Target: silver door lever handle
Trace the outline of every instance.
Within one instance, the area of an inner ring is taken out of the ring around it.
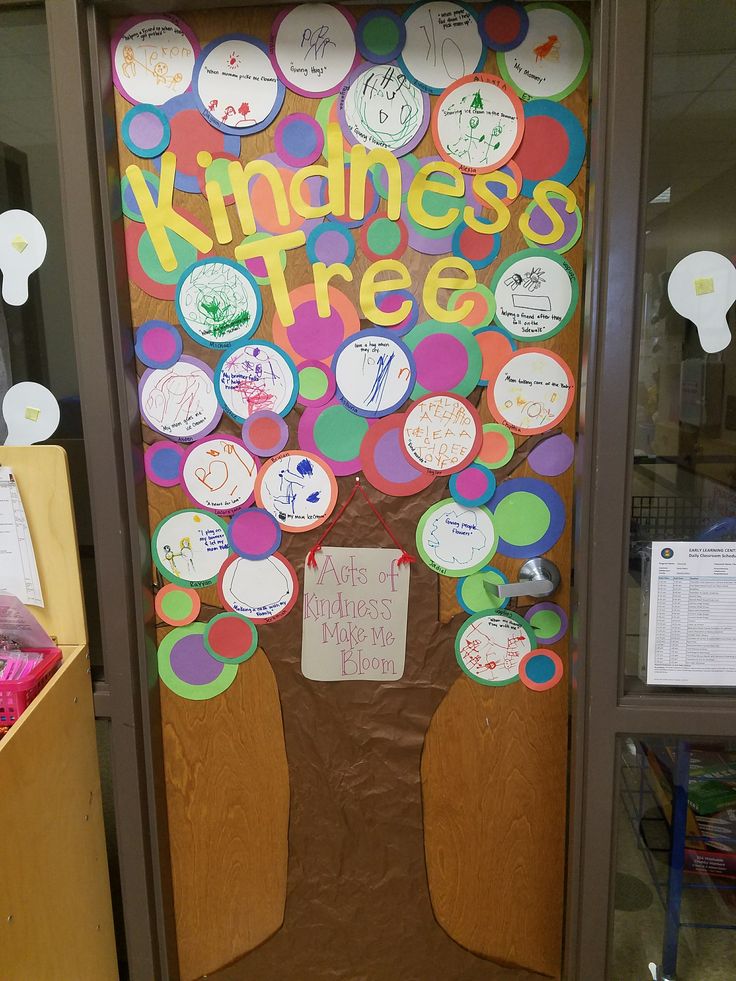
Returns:
[[[484,586],[488,595],[494,598],[502,598],[522,596],[539,597],[551,596],[558,589],[560,582],[560,574],[556,565],[548,559],[541,557],[529,559],[519,570],[519,581],[514,583],[504,583],[497,585],[485,582]]]

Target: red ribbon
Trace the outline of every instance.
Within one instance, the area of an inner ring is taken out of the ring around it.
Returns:
[[[309,550],[306,562],[306,566],[317,568],[316,554],[321,548],[322,544],[341,518],[357,493],[361,493],[378,520],[388,534],[394,544],[402,553],[397,563],[398,566],[416,562],[416,557],[408,553],[401,545],[382,516],[373,504],[360,483],[359,478],[356,478],[356,483],[353,489],[333,520],[313,547]]]

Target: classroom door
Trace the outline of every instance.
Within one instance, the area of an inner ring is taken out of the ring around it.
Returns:
[[[142,424],[139,473],[145,473],[153,576],[149,626],[151,674],[159,679],[176,937],[181,978],[482,981],[562,975],[567,813],[572,509],[584,271],[590,45],[588,6],[556,3],[467,5],[441,0],[388,11],[320,4],[181,12],[181,17],[143,15],[109,24],[124,245],[116,259],[127,272],[129,297],[118,297],[138,361],[128,369]]]

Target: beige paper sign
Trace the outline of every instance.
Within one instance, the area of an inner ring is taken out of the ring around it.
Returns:
[[[316,554],[317,568],[305,564],[303,613],[302,672],[306,678],[316,681],[388,681],[400,679],[404,671],[410,565],[397,565],[402,552],[397,549],[369,548],[351,548],[324,546]]]

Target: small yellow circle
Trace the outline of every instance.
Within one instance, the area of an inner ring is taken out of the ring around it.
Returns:
[[[197,157],[197,162],[200,167],[205,168],[209,167],[212,163],[213,159],[211,153],[205,150],[203,150],[198,152]]]

